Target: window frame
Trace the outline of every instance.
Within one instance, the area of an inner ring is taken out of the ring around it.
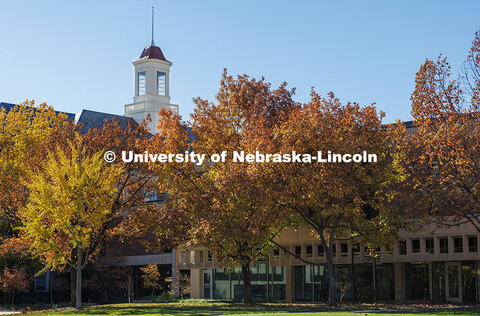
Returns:
[[[460,235],[460,237],[456,236],[458,237],[453,237],[453,243],[454,253],[463,253],[463,239]],[[457,245],[457,242],[459,242],[459,245]]]
[[[468,236],[468,251],[469,253],[473,253],[478,252],[478,237],[476,236]],[[472,250],[472,248],[471,241],[474,240],[474,250]]]
[[[448,254],[449,250],[448,239],[447,237],[440,237],[439,240],[439,253],[444,254]],[[445,242],[445,245],[442,245],[442,242]]]
[[[435,249],[434,240],[433,238],[425,238],[425,252],[428,254],[433,254],[435,253]],[[431,243],[430,245],[428,244]]]
[[[157,71],[156,80],[157,91],[157,95],[164,96],[168,95],[167,94],[167,72]],[[162,90],[160,86],[160,85],[161,81],[163,85]],[[160,80],[160,78],[163,78],[163,80]],[[162,92],[164,93],[161,93]]]
[[[137,89],[136,94],[137,96],[146,95],[147,79],[146,71],[141,71],[137,72]],[[143,80],[140,79],[141,76],[143,76]],[[142,82],[142,86],[141,84]],[[141,93],[142,92],[144,93]]]

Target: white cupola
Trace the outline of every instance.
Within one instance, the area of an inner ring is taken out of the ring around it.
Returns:
[[[143,51],[139,59],[133,62],[135,73],[135,94],[133,103],[125,105],[125,111],[124,116],[131,117],[138,123],[142,123],[149,113],[152,120],[148,125],[150,133],[155,134],[157,130],[160,109],[167,109],[178,115],[178,105],[170,104],[170,68],[173,64],[166,59],[161,49],[154,45],[153,34],[153,7],[152,9],[152,40],[151,45],[146,47]]]

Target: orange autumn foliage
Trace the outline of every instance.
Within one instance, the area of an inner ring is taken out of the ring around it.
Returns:
[[[412,95],[412,114],[414,118],[414,125],[411,133],[400,124],[397,130],[397,142],[402,150],[399,162],[408,176],[406,180],[410,188],[410,200],[417,202],[412,205],[417,215],[425,215],[427,219],[450,225],[468,222],[480,231],[480,154],[480,31],[477,31],[459,80],[451,79],[451,69],[447,59],[441,56],[435,61],[427,60],[416,74],[415,89]]]

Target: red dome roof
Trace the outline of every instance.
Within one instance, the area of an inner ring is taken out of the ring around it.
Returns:
[[[163,53],[159,47],[155,46],[147,46],[143,51],[139,59],[157,59],[167,61]]]

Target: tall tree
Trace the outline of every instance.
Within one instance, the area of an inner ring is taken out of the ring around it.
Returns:
[[[29,274],[40,265],[37,259],[32,257],[28,251],[30,240],[22,238],[21,233],[17,228],[22,225],[19,211],[26,203],[29,193],[22,181],[32,162],[39,161],[35,148],[46,141],[50,136],[69,124],[65,114],[55,112],[53,108],[44,104],[36,106],[34,101],[27,101],[21,104],[11,107],[0,108],[0,271],[5,271],[4,287],[17,286],[22,287],[22,281],[23,277],[10,279],[10,285],[6,286],[7,277],[24,275],[26,270]]]
[[[292,100],[293,91],[286,90],[286,83],[274,90],[263,80],[256,80],[244,75],[237,78],[228,75],[225,70],[215,104],[198,98],[193,101],[196,105],[191,124],[191,130],[176,116],[164,112],[159,127],[160,133],[149,141],[149,151],[167,153],[183,153],[190,150],[198,154],[205,154],[207,159],[202,165],[191,163],[171,163],[153,164],[152,168],[159,179],[158,186],[164,192],[168,193],[165,216],[162,221],[177,229],[177,236],[188,236],[179,240],[189,246],[205,246],[212,250],[219,261],[232,266],[241,267],[243,276],[243,302],[252,302],[250,267],[253,262],[265,253],[271,239],[278,233],[282,218],[279,206],[271,201],[266,186],[269,180],[260,173],[255,163],[234,163],[231,156],[233,151],[253,152],[257,150],[267,150],[271,142],[273,127],[296,105]],[[224,152],[228,154],[223,162],[209,160],[211,156]],[[258,134],[265,135],[264,142],[254,143],[252,138]],[[169,231],[161,228],[160,235]],[[194,136],[189,144],[189,134]]]
[[[59,147],[49,153],[42,172],[29,174],[27,182],[30,194],[26,207],[21,211],[23,219],[23,229],[27,236],[32,239],[32,251],[46,259],[47,264],[44,269],[54,268],[58,265],[66,264],[76,271],[76,308],[81,309],[81,289],[82,271],[91,254],[98,234],[105,223],[109,221],[110,211],[116,195],[117,189],[116,184],[120,175],[121,170],[107,164],[103,159],[103,151],[89,156],[82,145],[82,140],[79,135],[75,142],[71,142],[67,151]]]
[[[309,154],[315,156],[321,151],[324,159],[330,154],[350,155],[368,153],[377,155],[378,162],[293,162],[266,166],[276,177],[275,200],[288,210],[299,225],[304,225],[310,228],[314,236],[320,240],[326,255],[329,290],[329,305],[337,305],[335,277],[333,259],[335,242],[339,240],[361,242],[371,249],[386,243],[388,238],[396,236],[398,220],[387,206],[394,192],[392,185],[399,180],[398,173],[389,154],[390,150],[386,132],[381,123],[382,116],[373,105],[362,107],[355,103],[341,104],[331,92],[328,98],[323,98],[313,92],[310,102],[294,110],[286,121],[276,126],[275,135],[281,145],[278,152]]]
[[[37,162],[46,160],[52,148],[58,148],[66,152],[71,151],[67,141],[75,141],[78,137],[82,137],[82,150],[85,150],[87,155],[94,155],[100,152],[113,151],[119,156],[116,160],[110,163],[110,167],[120,170],[120,175],[117,179],[115,196],[111,205],[107,219],[97,233],[92,246],[91,253],[97,253],[104,252],[107,245],[114,240],[119,240],[128,243],[130,239],[134,239],[147,242],[148,238],[142,238],[148,231],[142,222],[150,222],[157,217],[160,210],[149,203],[153,189],[152,175],[148,173],[144,164],[132,162],[127,163],[120,159],[121,151],[144,151],[140,148],[142,140],[148,136],[145,123],[138,125],[133,122],[122,124],[116,119],[108,121],[104,121],[102,126],[85,131],[83,126],[70,124],[53,133],[42,143],[35,147]],[[71,268],[71,298],[72,306],[76,306],[76,270]],[[72,254],[74,261],[76,255]],[[80,136],[79,131],[84,131]],[[59,269],[66,266],[58,266]]]
[[[452,80],[450,66],[446,58],[441,56],[435,61],[427,60],[416,74],[415,89],[411,96],[412,104],[412,114],[414,118],[413,131],[406,130],[403,125],[398,125],[398,143],[402,149],[402,154],[399,160],[407,175],[407,181],[414,191],[409,194],[416,194],[416,209],[430,220],[434,220],[441,224],[454,225],[469,222],[480,232],[480,171],[478,167],[480,163],[480,153],[478,146],[480,139],[480,30],[476,34],[459,80]]]
[[[52,107],[42,104],[37,107],[33,101],[27,101],[23,103],[15,106],[7,111],[4,107],[0,109],[0,244],[10,243],[14,243],[16,239],[15,227],[20,223],[18,213],[20,208],[24,206],[29,193],[22,182],[22,178],[26,174],[28,167],[30,161],[35,160],[35,147],[45,141],[51,134],[60,129],[67,124],[67,118],[65,114],[57,114]]]

